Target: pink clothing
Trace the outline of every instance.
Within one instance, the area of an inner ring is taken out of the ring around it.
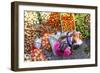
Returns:
[[[71,55],[71,51],[69,47],[66,47],[63,52],[62,50],[61,52],[60,43],[59,41],[55,41],[52,49],[56,56],[66,57]]]

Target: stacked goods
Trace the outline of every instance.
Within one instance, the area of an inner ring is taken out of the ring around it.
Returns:
[[[49,34],[50,34],[54,31],[49,30],[52,28],[50,26],[43,24],[41,24],[40,28],[36,30],[40,32],[41,42],[41,48],[49,51],[50,49],[51,51],[49,42],[48,38]]]
[[[75,14],[75,18],[76,30],[81,32],[82,35],[82,39],[90,38],[90,14],[80,13],[79,14]]]
[[[32,47],[34,39],[36,36],[35,30],[37,29],[34,28],[37,23],[39,23],[37,13],[35,12],[29,11],[25,11],[24,14],[24,38],[25,36],[24,40],[24,44],[25,42],[24,47],[26,48],[25,52],[28,48],[28,50]]]
[[[51,12],[48,22],[48,25],[49,23],[52,28],[53,31],[54,29],[54,32],[59,31],[61,30],[60,21],[60,13],[56,12]]]
[[[25,11],[24,14],[24,49],[25,47],[24,51],[25,55],[24,54],[25,60],[31,61],[29,60],[31,60],[30,55],[30,49],[32,48],[34,39],[35,39],[36,35],[35,28],[34,28],[37,23],[39,23],[36,12],[29,11]]]
[[[54,32],[50,29],[52,29],[51,26],[50,26],[46,24],[41,24],[38,29],[35,30],[39,32],[40,32],[40,36],[42,37],[45,33],[48,33],[49,34]]]
[[[41,18],[41,23],[46,23],[47,25],[47,22],[50,17],[51,12],[40,12]]]
[[[47,33],[46,32],[42,38],[42,48],[47,50],[50,51],[51,50],[50,47],[51,49],[50,44],[48,38],[49,34]]]
[[[24,20],[27,24],[28,23],[32,25],[39,24],[38,16],[37,12],[29,11],[25,11],[24,14]]]
[[[35,38],[34,29],[35,28],[31,27],[33,26],[27,23],[25,23],[25,25],[24,32],[25,30],[24,35],[24,41],[25,53],[29,53],[28,52],[32,46],[34,38]]]
[[[74,14],[70,13],[61,13],[61,23],[62,31],[64,32],[68,32],[69,31],[70,32],[74,30],[75,28],[75,27]]]
[[[33,46],[30,52],[32,62],[33,61],[45,61],[46,59],[46,57],[41,49],[36,48]]]

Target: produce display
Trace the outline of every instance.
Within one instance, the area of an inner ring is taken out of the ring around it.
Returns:
[[[82,45],[83,39],[86,39],[90,37],[90,16],[89,14],[77,13],[73,13],[57,12],[50,12],[34,11],[24,11],[24,60],[27,61],[42,61],[53,60],[62,59],[66,59],[71,56],[73,56],[73,45],[74,47],[76,43],[77,44],[80,46],[80,42]],[[85,48],[85,51],[89,54],[89,50],[88,48],[88,53]],[[70,46],[69,42],[73,43]],[[86,46],[89,48],[88,45]],[[54,46],[56,45],[57,47]],[[59,51],[59,55],[58,53]],[[79,32],[81,33],[78,33]],[[51,56],[48,56],[49,55]]]
[[[61,13],[61,25],[62,23],[61,27],[62,25],[62,30],[63,32],[70,31],[70,32],[74,30],[75,30],[75,25],[74,14],[70,13]]]
[[[90,36],[90,14],[86,14],[82,13],[84,14],[75,14],[75,18],[76,30],[81,32],[82,33],[82,37],[83,39],[91,37]]]
[[[46,60],[45,56],[41,49],[36,48],[33,46],[30,52],[32,62],[33,61],[42,61]]]
[[[54,27],[53,31],[54,29],[54,32],[59,31],[61,31],[61,27],[60,18],[60,13],[56,12],[51,12],[50,17],[48,21],[48,23],[53,29]]]

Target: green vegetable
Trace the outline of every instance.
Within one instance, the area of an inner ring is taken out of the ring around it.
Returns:
[[[90,14],[82,13],[78,13],[76,14],[75,15],[75,19],[76,31],[80,31],[82,35],[83,40],[84,39],[90,37]]]

